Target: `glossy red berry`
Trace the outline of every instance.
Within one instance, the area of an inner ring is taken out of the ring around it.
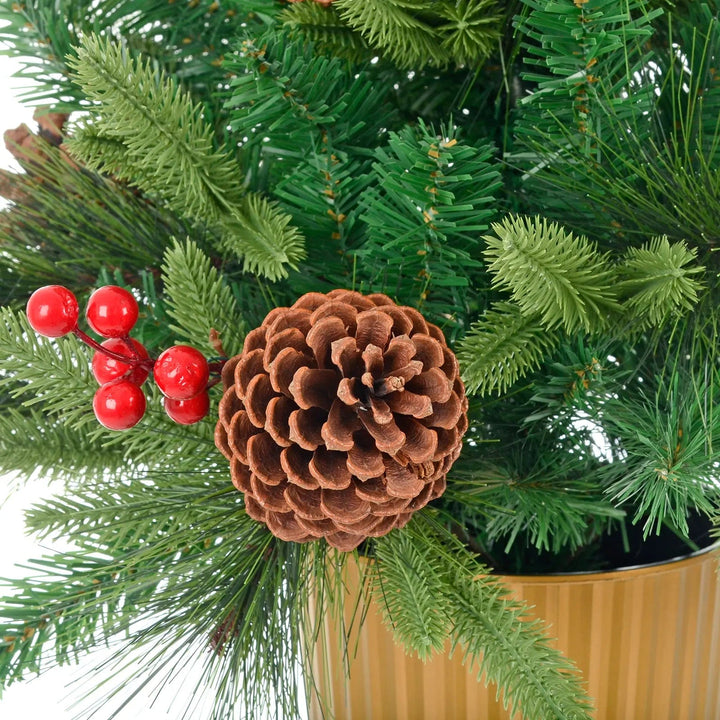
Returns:
[[[130,292],[119,286],[104,286],[93,292],[88,301],[86,312],[86,316],[89,326],[103,337],[124,337],[128,335],[137,321],[138,315],[138,303]]]
[[[101,386],[96,392],[93,401],[93,409],[96,417],[103,426],[111,430],[124,430],[135,426],[143,416],[146,408],[146,401],[143,391],[135,384],[126,380],[118,380]]]
[[[71,291],[61,285],[49,285],[40,288],[33,293],[28,301],[26,310],[29,323],[36,332],[46,337],[60,337],[73,331],[77,326],[79,311],[77,300]]]
[[[124,363],[97,350],[92,359],[92,372],[98,383],[102,385],[122,377],[139,386],[147,379],[149,371],[147,366]],[[135,357],[139,360],[146,360],[150,357],[145,347],[135,339],[129,339],[135,351],[134,357],[125,339],[118,338],[109,338],[102,343],[101,347],[129,358]]]
[[[179,400],[167,397],[163,399],[164,407],[166,412],[170,418],[179,424],[188,425],[198,422],[206,416],[210,407],[210,402],[208,392],[202,392],[191,398],[183,400]]]
[[[155,362],[153,369],[155,381],[161,391],[166,397],[178,400],[184,400],[194,397],[205,390],[209,377],[209,369],[207,361],[200,351],[190,346],[184,345],[176,345],[162,352]]]

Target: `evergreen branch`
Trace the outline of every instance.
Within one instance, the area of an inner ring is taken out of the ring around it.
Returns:
[[[200,107],[169,77],[154,70],[149,60],[137,60],[130,57],[120,45],[94,35],[87,35],[77,49],[77,56],[68,60],[74,75],[87,97],[100,105],[101,117],[96,119],[92,137],[98,133],[122,143],[127,149],[127,171],[121,174],[127,178],[132,171],[134,183],[146,192],[163,197],[175,211],[189,218],[200,218],[209,223],[233,211],[239,204],[243,191],[237,166],[227,153],[213,150],[213,129],[203,123]],[[81,158],[93,163],[89,166],[101,170],[117,169],[105,167],[103,159]],[[118,163],[117,153],[113,153],[111,160],[114,166]],[[71,150],[77,152],[83,146],[70,144]]]
[[[196,346],[217,354],[217,344],[211,337],[213,331],[218,334],[226,354],[230,357],[241,351],[244,334],[244,323],[239,313],[230,288],[224,283],[218,270],[212,266],[210,259],[204,255],[197,245],[188,238],[183,246],[178,241],[165,252],[163,266],[163,280],[168,298],[168,314],[177,323],[172,329]]]
[[[300,261],[305,257],[304,239],[298,230],[291,223],[291,216],[282,212],[276,204],[257,194],[247,194],[243,199],[238,211],[223,221],[221,247],[229,254],[238,256],[243,262],[243,271],[264,276],[273,281],[286,277],[290,268],[296,270]]]
[[[200,106],[194,105],[190,96],[179,89],[173,79],[155,72],[148,60],[134,60],[128,57],[120,45],[89,35],[78,49],[78,56],[70,61],[77,79],[90,99],[100,103],[101,117],[96,118],[91,138],[99,136],[116,140],[106,166],[104,156],[84,158],[98,169],[118,172],[119,148],[127,147],[126,161],[121,162],[120,174],[148,193],[159,195],[178,213],[193,220],[200,220],[211,225],[220,222],[227,234],[223,244],[244,257],[246,269],[276,279],[287,274],[286,263],[292,267],[303,256],[302,242],[296,230],[289,226],[290,218],[277,212],[274,206],[263,199],[244,196],[237,165],[226,152],[213,149],[213,130],[202,119]],[[70,144],[76,151],[84,147],[94,152],[95,145]]]
[[[494,274],[493,286],[508,290],[524,314],[537,317],[541,323],[549,328],[561,326],[569,333],[582,328],[589,333],[606,326],[608,313],[620,309],[615,299],[614,279],[604,257],[600,256],[593,245],[584,237],[575,237],[555,224],[539,218],[508,217],[492,226],[497,237],[485,236],[487,248],[484,253],[490,272]]]
[[[142,419],[136,426],[121,432],[110,431],[95,423],[91,433],[108,448],[121,447],[132,467],[142,466],[154,468],[170,467],[194,469],[205,464],[211,468],[223,459],[215,446],[213,438],[215,420],[209,415],[196,424],[181,426],[171,420],[163,408],[163,397],[155,384],[148,383],[143,387],[147,400],[147,409]],[[211,390],[211,404],[218,400],[219,387]]]
[[[461,646],[466,664],[476,665],[479,679],[484,673],[487,680],[497,684],[510,708],[510,716],[520,709],[525,718],[542,718],[546,720],[579,720],[589,718],[590,702],[582,687],[575,666],[551,646],[540,621],[529,619],[526,606],[508,597],[508,592],[467,550],[460,541],[439,525],[427,509],[417,513],[403,532],[411,536],[413,544],[421,554],[433,559],[433,566],[438,568],[442,594],[438,599],[439,608],[447,607],[452,625],[451,636],[454,647]]]
[[[334,4],[342,20],[359,33],[370,46],[378,50],[400,67],[418,69],[427,65],[443,67],[451,63],[459,65],[480,63],[493,51],[500,33],[499,27],[502,16],[495,0],[462,0],[458,2],[442,0],[429,5],[421,0],[367,0],[361,4],[349,0],[335,0]]]
[[[264,526],[251,520],[241,509],[241,495],[231,488],[222,472],[215,478],[204,470],[184,475],[180,485],[177,473],[150,474],[143,483],[99,484],[80,489],[74,501],[51,501],[30,514],[31,523],[48,531],[67,530],[81,551],[34,562],[34,568],[43,571],[41,576],[12,582],[19,592],[2,601],[0,629],[5,651],[0,654],[0,675],[7,684],[49,662],[64,662],[102,640],[106,642],[124,632],[131,639],[116,657],[144,649],[143,673],[136,682],[103,689],[101,703],[106,710],[114,701],[123,704],[156,676],[202,661],[204,667],[201,682],[214,697],[213,719],[223,720],[242,704],[251,717],[275,704],[277,713],[298,714],[297,668],[299,649],[298,621],[301,608],[307,606],[309,584],[305,580],[305,548],[291,543],[277,543]],[[125,500],[133,510],[128,515]],[[272,692],[279,686],[287,692]]]
[[[546,472],[540,470],[524,478],[508,478],[507,482],[495,487],[486,501],[499,510],[489,513],[485,528],[489,543],[504,543],[503,552],[508,553],[516,542],[526,542],[538,550],[559,554],[566,552],[574,553],[607,528],[610,520],[622,520],[626,515],[600,493],[594,480],[597,471],[596,463],[586,463],[587,476],[578,478],[567,475],[567,471],[576,472],[575,466],[571,463],[565,472],[557,468],[548,468]]]
[[[38,336],[30,326],[24,314],[17,313],[8,308],[0,308],[0,353],[3,357],[3,369],[5,374],[0,375],[0,386],[7,386],[12,397],[21,398],[31,394],[24,402],[27,407],[42,402],[44,412],[58,416],[64,424],[79,429],[89,422],[95,422],[92,410],[92,397],[97,386],[91,373],[89,361],[81,343],[72,335],[52,340]]]
[[[353,286],[353,251],[364,241],[364,226],[359,220],[362,196],[372,180],[368,160],[350,159],[347,153],[335,149],[327,143],[322,150],[310,153],[307,158],[275,186],[273,193],[279,200],[283,208],[289,210],[297,227],[305,235],[308,256],[297,273],[290,276],[290,284],[297,295],[312,291],[327,291],[339,287]]]
[[[395,639],[404,645],[406,650],[415,652],[424,661],[430,658],[435,652],[442,651],[447,640],[449,627],[449,599],[443,595],[442,575],[443,568],[435,554],[428,553],[426,547],[418,546],[406,533],[394,532],[379,539],[376,544],[377,569],[375,576],[375,590],[384,600],[381,606],[385,622],[393,631]]]
[[[447,50],[438,40],[432,26],[423,19],[418,11],[427,10],[427,3],[402,0],[367,0],[361,3],[350,0],[335,0],[334,4],[342,20],[361,35],[370,46],[379,50],[400,67],[406,68],[419,67],[430,64],[442,67],[448,65],[452,59]]]
[[[623,461],[610,464],[606,469],[607,494],[614,503],[632,503],[634,524],[642,521],[645,538],[652,532],[658,533],[663,525],[669,524],[687,537],[689,510],[695,510],[709,515],[714,512],[720,499],[715,480],[715,460],[709,450],[720,438],[720,419],[713,413],[707,414],[705,399],[696,392],[682,370],[677,369],[658,385],[654,399],[641,396],[615,397],[609,402],[603,425],[611,435],[617,438],[623,451]]]
[[[524,62],[541,71],[524,73],[524,78],[537,83],[537,90],[522,100],[524,111],[517,128],[520,138],[537,138],[546,132],[556,137],[561,128],[569,131],[586,156],[592,153],[592,139],[588,134],[602,136],[603,122],[607,112],[623,113],[637,119],[653,105],[653,90],[645,71],[649,54],[641,48],[652,33],[651,21],[661,14],[662,10],[647,11],[642,0],[594,0],[590,3],[585,2],[548,4],[537,0],[523,0],[530,11],[517,21],[519,30],[535,42],[523,44],[527,52]],[[612,102],[624,92],[632,92],[632,104]]]
[[[444,128],[438,133],[420,121],[417,128],[406,127],[399,133],[390,133],[388,147],[376,149],[373,170],[378,179],[377,186],[366,192],[362,200],[362,219],[367,227],[368,239],[357,253],[371,273],[368,282],[392,293],[401,303],[434,310],[431,320],[444,324],[466,325],[472,298],[468,296],[468,289],[483,281],[478,257],[481,245],[477,234],[487,227],[487,222],[494,213],[494,195],[501,185],[499,175],[491,162],[493,148],[490,144],[477,147],[458,141],[454,129]]]
[[[495,0],[461,0],[457,2],[436,3],[436,10],[442,19],[436,30],[441,38],[441,45],[457,65],[474,65],[489,55],[500,38],[500,26],[503,19],[501,9]]]
[[[66,141],[74,156],[82,158],[85,166],[106,174],[117,180],[133,182],[138,173],[142,173],[142,169],[132,166],[128,147],[122,138],[108,135],[103,133],[91,123],[86,123],[79,134]]]
[[[188,229],[178,218],[151,205],[112,181],[74,167],[64,153],[47,145],[43,150],[43,162],[31,163],[26,172],[13,175],[13,184],[23,199],[0,214],[0,265],[8,270],[8,283],[3,282],[0,300],[19,299],[24,303],[28,295],[41,284],[64,284],[78,291],[93,284],[102,267],[119,267],[135,273],[139,267],[153,267],[171,235],[188,233]]]
[[[639,248],[629,248],[619,269],[622,280],[619,286],[619,294],[626,298],[625,303],[631,313],[642,321],[643,326],[660,326],[667,317],[690,311],[696,305],[702,285],[694,276],[704,272],[704,268],[695,264],[696,250],[688,248],[684,242],[670,243],[666,236],[656,238]]]
[[[279,18],[290,30],[299,32],[319,49],[333,56],[345,59],[354,63],[370,60],[372,56],[372,51],[363,38],[361,34],[350,27],[341,19],[337,11],[332,5],[324,7],[314,2],[302,2],[293,4],[282,11]]]
[[[282,157],[283,174],[287,173],[287,163],[301,161],[308,145],[320,150],[330,135],[335,150],[352,146],[355,154],[364,155],[376,144],[380,135],[379,117],[392,121],[392,113],[384,106],[387,90],[363,74],[355,74],[347,64],[338,58],[318,55],[311,44],[278,29],[274,29],[257,38],[246,37],[226,66],[232,74],[229,96],[225,106],[229,113],[229,127],[241,138],[244,160],[254,171],[260,157],[265,163],[276,162]],[[251,170],[250,180],[255,180]]]
[[[225,44],[236,35],[249,16],[266,18],[278,11],[274,0],[244,0],[241,7],[227,8],[213,0],[202,0],[178,4],[160,0],[76,0],[59,4],[54,0],[27,0],[21,3],[2,2],[0,38],[6,53],[15,57],[22,68],[17,76],[27,83],[22,99],[31,107],[50,105],[65,111],[86,110],[80,90],[70,79],[67,59],[82,38],[93,32],[123,40],[132,53],[140,53],[151,58],[156,66],[174,75],[195,97],[212,103],[211,94],[223,77],[221,62]]]
[[[503,393],[519,379],[538,367],[543,358],[557,343],[558,337],[555,332],[542,328],[534,317],[524,315],[518,306],[508,303],[497,303],[493,308],[486,311],[482,319],[474,324],[459,345],[457,354],[466,387],[469,393],[478,392],[483,395],[493,392]]]
[[[0,473],[18,471],[27,477],[37,474],[49,480],[53,478],[71,482],[81,475],[85,482],[105,477],[107,473],[117,472],[127,467],[127,458],[122,449],[104,447],[101,441],[91,436],[86,430],[68,426],[46,416],[37,409],[31,409],[21,412],[12,407],[4,407],[0,416]]]

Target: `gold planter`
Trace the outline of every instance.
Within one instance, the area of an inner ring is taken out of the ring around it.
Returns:
[[[717,553],[708,550],[685,558],[660,564],[610,572],[551,576],[510,576],[502,578],[515,596],[534,608],[533,614],[544,619],[559,649],[578,664],[597,709],[596,720],[720,720],[720,582]],[[475,672],[463,666],[460,651],[452,657],[437,656],[427,663],[406,655],[383,624],[377,607],[372,603],[357,641],[357,653],[350,666],[350,680],[345,679],[337,635],[326,620],[326,638],[315,654],[316,669],[329,668],[324,674],[319,671],[321,692],[331,712],[323,715],[317,702],[312,703],[311,720],[333,717],[337,720],[510,720],[501,700],[496,700],[496,688],[477,681]]]

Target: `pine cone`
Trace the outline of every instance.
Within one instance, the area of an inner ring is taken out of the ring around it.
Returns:
[[[467,428],[467,401],[455,358],[438,327],[427,322],[416,309],[398,306],[384,294],[365,296],[350,291],[335,290],[327,294],[307,293],[290,308],[276,308],[246,337],[243,352],[227,362],[223,370],[224,393],[214,440],[231,463],[232,482],[244,493],[247,512],[283,540],[303,542],[323,537],[340,550],[353,550],[368,536],[380,536],[406,524],[413,513],[444,492],[447,472],[460,453],[462,436]]]

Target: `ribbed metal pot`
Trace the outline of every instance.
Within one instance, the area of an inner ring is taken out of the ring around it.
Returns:
[[[595,703],[597,720],[720,720],[720,581],[717,546],[690,556],[664,563],[600,573],[541,576],[508,576],[502,578],[515,597],[534,607],[533,614],[544,619],[559,649],[578,664]],[[496,688],[477,681],[475,672],[463,666],[460,651],[451,658],[440,655],[425,663],[407,655],[384,626],[378,609],[372,603],[365,622],[356,640],[357,653],[350,666],[350,680],[345,679],[339,641],[328,617],[324,642],[316,647],[314,663],[320,679],[319,689],[333,715],[323,714],[317,702],[312,703],[311,720],[332,717],[338,720],[511,720],[496,696]],[[348,582],[357,581],[357,571],[349,573]]]

